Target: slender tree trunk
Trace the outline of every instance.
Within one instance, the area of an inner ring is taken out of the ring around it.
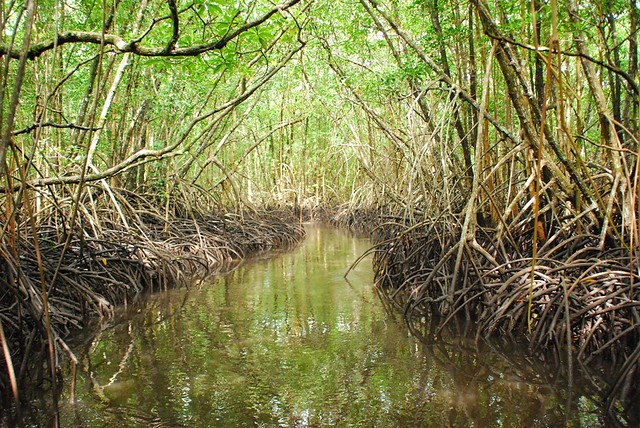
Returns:
[[[470,2],[468,9],[468,33],[469,55],[469,92],[471,97],[475,100],[477,100],[477,80],[476,59],[475,44],[474,11],[473,6]],[[469,119],[470,141],[477,141],[477,135],[478,131],[477,127],[478,119],[478,112],[474,109],[470,109]]]
[[[631,79],[636,80],[638,69],[638,53],[637,32],[640,30],[638,24],[638,6],[636,0],[629,0],[629,19],[630,23],[629,34],[629,51],[628,62],[629,64],[628,73]],[[622,116],[625,126],[633,135],[637,135],[638,131],[638,123],[639,105],[638,94],[628,89]],[[636,150],[636,144],[632,139],[628,139],[630,145],[632,150]]]
[[[544,88],[545,84],[544,77],[544,69],[543,62],[538,52],[533,52],[532,54],[534,62],[534,86],[539,108],[542,108],[544,100]],[[533,13],[532,16],[533,36],[535,46],[541,46],[540,31],[538,23],[538,17],[540,14],[542,9],[541,4],[541,0],[532,0]]]
[[[7,171],[7,164],[6,159],[10,144],[12,144],[11,137],[18,108],[20,96],[25,75],[25,70],[27,59],[27,53],[31,43],[31,36],[34,25],[36,12],[36,2],[33,0],[28,0],[23,11],[27,14],[25,22],[25,27],[22,48],[17,68],[14,75],[13,86],[5,122],[5,107],[4,103],[5,99],[5,92],[8,88],[8,78],[10,67],[10,56],[6,54],[4,68],[2,72],[2,83],[0,91],[0,176],[4,176]]]
[[[81,124],[85,127],[89,127],[92,120],[92,114],[87,116],[88,109],[95,91],[95,83],[98,76],[101,65],[103,62],[103,46],[101,46],[100,53],[91,64],[85,95],[81,103],[76,119],[76,124]],[[104,21],[102,29],[104,34],[111,28],[119,0],[114,2],[113,6]],[[71,143],[71,147],[78,147],[82,144],[87,131],[78,129],[72,132]],[[94,110],[95,102],[92,108],[92,112]]]
[[[459,107],[453,107],[454,125],[462,146],[465,165],[466,175],[470,184],[473,179],[473,165],[469,141],[467,133],[464,128],[460,115]],[[446,76],[452,79],[444,38],[440,22],[438,0],[433,0],[433,4],[429,9],[432,24],[436,33],[438,40],[440,58],[442,69]],[[457,93],[450,91],[449,100],[456,103]]]
[[[614,125],[621,145],[624,146],[625,136],[624,131],[619,124],[623,124],[622,117],[622,96],[621,77],[616,73],[609,72],[609,83],[611,88],[610,92],[612,107],[612,112],[614,120]],[[611,9],[612,5],[611,0],[607,0],[606,5],[605,18],[610,30],[610,38],[614,44],[611,50],[607,45],[606,54],[608,61],[616,67],[621,69],[620,54],[620,47],[617,41],[617,34],[615,18]]]

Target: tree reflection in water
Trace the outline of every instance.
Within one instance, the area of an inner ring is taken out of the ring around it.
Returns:
[[[230,274],[190,288],[147,296],[144,302],[125,309],[112,324],[79,340],[75,353],[81,356],[74,402],[68,402],[69,390],[63,391],[60,414],[61,426],[242,426],[346,426],[367,427],[408,426],[479,427],[604,426],[593,391],[582,387],[584,379],[570,389],[561,372],[519,350],[468,341],[463,331],[447,332],[437,341],[424,341],[425,324],[411,326],[422,341],[413,336],[399,313],[386,310],[373,287],[370,263],[360,263],[345,282],[343,275],[354,260],[368,248],[370,241],[331,229],[310,226],[308,240],[294,251],[246,263]],[[48,424],[52,417],[49,412],[25,412],[27,423]],[[42,397],[32,402],[33,407],[42,409]]]

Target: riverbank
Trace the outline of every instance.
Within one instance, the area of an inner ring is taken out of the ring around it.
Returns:
[[[3,349],[0,373],[0,394],[5,401],[18,397],[24,385],[55,385],[62,380],[58,365],[62,358],[75,358],[64,340],[71,334],[81,329],[90,318],[110,318],[115,306],[129,303],[142,293],[182,285],[228,269],[239,260],[261,252],[292,246],[304,239],[305,231],[293,210],[228,212],[223,210],[204,212],[185,204],[174,207],[171,211],[143,196],[123,193],[118,195],[118,210],[101,211],[94,194],[92,203],[76,212],[75,227],[68,228],[71,210],[53,210],[49,216],[39,218],[33,234],[22,235],[6,233],[3,238],[12,245],[0,258],[0,285],[4,291],[0,297],[0,315]],[[41,358],[44,364],[32,364]],[[18,230],[30,230],[21,226]]]
[[[606,236],[606,240],[576,220],[559,227],[533,250],[534,230],[526,221],[515,230],[477,225],[474,239],[462,240],[464,223],[452,213],[438,219],[414,220],[373,209],[361,209],[357,212],[340,212],[334,221],[352,229],[361,229],[371,233],[374,245],[371,250],[376,284],[384,298],[406,317],[410,325],[426,323],[427,327],[416,327],[436,336],[447,324],[461,318],[473,324],[476,338],[504,337],[514,342],[526,343],[532,353],[566,368],[569,379],[578,368],[593,372],[594,388],[602,398],[604,407],[627,427],[640,422],[637,403],[640,399],[640,291],[636,255],[639,251],[613,236]],[[354,227],[360,217],[365,221]]]
[[[50,397],[45,393],[25,404],[21,416],[25,426],[51,426],[57,416],[60,426],[91,426],[250,427],[254,426],[305,427],[425,427],[438,426],[491,428],[500,425],[512,427],[545,426],[598,426],[592,395],[580,388],[582,379],[577,378],[574,388],[568,390],[566,380],[542,362],[532,361],[518,345],[501,348],[483,340],[478,346],[460,330],[448,329],[436,340],[422,342],[409,335],[401,317],[389,313],[374,288],[370,259],[351,270],[347,283],[343,277],[348,266],[371,246],[370,239],[348,231],[316,224],[305,224],[308,237],[291,251],[276,252],[245,262],[228,274],[209,278],[197,286],[145,294],[140,302],[118,311],[108,327],[85,333],[70,341],[79,361],[74,391],[68,381],[59,395],[59,409],[47,407]],[[9,413],[0,425],[17,426]]]

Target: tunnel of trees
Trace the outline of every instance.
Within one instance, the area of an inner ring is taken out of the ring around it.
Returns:
[[[410,320],[430,319],[432,332],[460,317],[475,321],[478,336],[501,334],[526,341],[533,351],[552,351],[568,366],[606,364],[608,382],[601,390],[611,411],[637,398],[640,349],[638,150],[640,91],[638,77],[638,5],[634,0],[496,1],[481,0],[347,1],[292,0],[279,4],[265,1],[153,0],[4,0],[0,10],[0,287],[1,390],[3,398],[19,397],[21,385],[39,375],[56,383],[60,358],[74,358],[64,339],[90,317],[108,317],[116,304],[125,303],[142,290],[167,287],[219,269],[246,254],[296,243],[305,233],[295,220],[323,214],[341,225],[372,233],[377,287]],[[34,376],[28,359],[41,352],[47,368]]]

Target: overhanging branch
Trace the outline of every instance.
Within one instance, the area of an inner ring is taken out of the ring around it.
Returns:
[[[489,38],[513,45],[540,54],[548,52],[554,54],[559,53],[565,56],[581,58],[604,68],[622,77],[627,83],[632,91],[636,94],[640,94],[640,89],[634,79],[626,72],[618,67],[590,56],[583,52],[574,52],[563,50],[557,51],[555,49],[544,46],[538,46],[538,47],[525,43],[519,42],[511,38],[498,34],[494,34],[489,31],[485,33]]]
[[[192,120],[179,138],[171,144],[161,149],[141,149],[115,165],[104,170],[85,175],[81,174],[69,176],[48,177],[29,181],[25,183],[19,183],[11,187],[0,187],[0,193],[14,192],[19,191],[24,187],[29,188],[39,188],[52,185],[73,184],[92,182],[110,178],[127,171],[136,166],[170,157],[180,156],[185,153],[178,148],[186,140],[197,123],[208,119],[214,115],[234,108],[245,101],[264,85],[286,65],[296,53],[300,51],[305,45],[301,44],[286,54],[279,63],[275,65],[253,85],[237,97],[208,112],[201,115]]]
[[[230,42],[243,33],[262,24],[275,14],[284,11],[301,2],[301,0],[291,0],[285,3],[275,6],[260,17],[241,26],[225,35],[219,39],[209,43],[205,43],[177,49],[171,42],[168,46],[152,47],[140,45],[137,39],[127,40],[118,35],[112,34],[104,34],[99,32],[71,31],[58,34],[51,39],[40,43],[34,44],[28,49],[26,55],[29,60],[33,60],[57,46],[68,44],[81,43],[101,45],[103,44],[113,46],[120,52],[152,57],[173,57],[196,56],[210,51],[222,49]],[[0,44],[0,57],[8,55],[12,58],[19,59],[22,47],[11,47],[5,44]]]

